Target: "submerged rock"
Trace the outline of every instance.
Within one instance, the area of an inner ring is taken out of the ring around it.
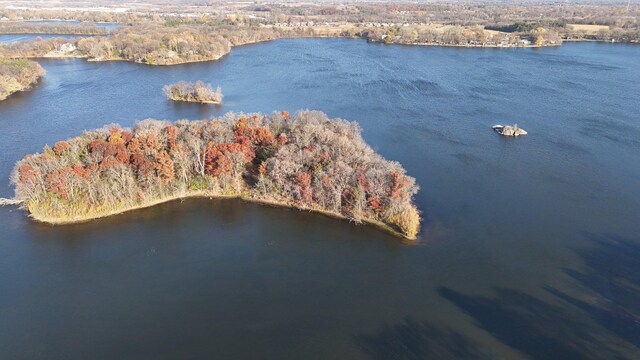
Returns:
[[[517,136],[525,135],[529,134],[523,129],[519,128],[517,124],[513,124],[515,125],[496,125],[492,126],[493,129],[500,134],[504,136]]]

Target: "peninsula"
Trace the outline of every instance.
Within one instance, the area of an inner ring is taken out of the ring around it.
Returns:
[[[151,119],[138,122],[132,130],[111,126],[87,132],[80,136],[45,147],[43,152],[27,156],[16,164],[10,180],[15,186],[15,201],[20,202],[35,220],[55,224],[85,221],[180,198],[193,197],[234,197],[252,201],[319,212],[353,221],[371,223],[409,239],[415,239],[419,229],[420,215],[412,200],[418,189],[415,179],[407,175],[399,163],[383,159],[362,139],[359,124],[339,119],[330,119],[322,112],[305,110],[291,116],[286,112],[276,112],[271,115],[230,113],[214,120],[166,122]]]
[[[45,71],[37,62],[24,59],[8,59],[0,58],[0,101],[5,99],[13,93],[26,90],[38,82],[39,79],[44,75]]]

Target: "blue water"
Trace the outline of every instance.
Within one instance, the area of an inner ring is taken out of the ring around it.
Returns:
[[[48,144],[115,121],[127,127],[146,117],[174,120],[207,118],[233,111],[320,109],[332,116],[360,121],[366,141],[387,158],[401,162],[422,188],[415,200],[425,219],[419,241],[409,245],[381,231],[299,211],[265,207],[231,200],[193,200],[168,204],[79,225],[53,227],[31,222],[22,210],[0,208],[0,353],[9,358],[340,358],[635,359],[640,357],[640,141],[640,66],[640,47],[594,43],[566,44],[558,48],[500,50],[373,45],[356,39],[295,39],[238,47],[220,61],[168,67],[153,67],[123,62],[94,63],[76,59],[40,61],[48,75],[31,91],[17,94],[0,103],[0,185],[0,196],[10,197],[9,176],[15,160]],[[172,103],[163,98],[162,85],[181,80],[202,80],[222,87],[223,106]],[[518,139],[503,139],[490,129],[496,123],[517,123],[530,134]]]

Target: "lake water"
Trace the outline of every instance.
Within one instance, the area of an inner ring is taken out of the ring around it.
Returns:
[[[377,229],[294,210],[266,207],[233,200],[192,200],[170,203],[84,224],[54,227],[31,222],[22,210],[0,208],[0,354],[2,358],[71,358],[372,359],[567,359],[640,358],[640,76],[639,46],[586,43],[539,49],[481,49],[387,46],[346,39],[293,39],[239,47],[217,62],[157,68],[124,62],[97,63],[74,59],[41,61],[48,74],[32,91],[16,94],[0,104],[0,196],[10,197],[9,175],[15,161],[54,142],[112,122],[130,126],[137,120],[149,117],[173,120],[209,118],[229,111],[266,112],[306,108],[323,110],[331,116],[360,121],[365,139],[386,158],[399,161],[422,187],[415,201],[423,213],[424,227],[417,242],[409,245]],[[223,87],[223,106],[172,103],[163,98],[162,86],[180,80],[201,80]],[[530,134],[518,139],[502,138],[490,129],[496,123],[517,123]]]

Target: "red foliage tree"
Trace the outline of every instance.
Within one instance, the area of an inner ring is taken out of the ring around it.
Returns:
[[[162,152],[157,154],[155,165],[156,171],[158,175],[161,179],[164,184],[168,184],[170,182],[175,178],[174,163],[169,154],[165,152]]]
[[[108,158],[113,158],[119,162],[125,164],[129,163],[129,154],[120,133],[116,133],[109,136],[109,141],[105,141],[101,139],[94,139],[88,146],[90,153],[96,155],[96,160],[101,163]],[[104,165],[108,168],[112,165],[109,164]]]
[[[233,163],[220,149],[218,146],[214,145],[212,146],[208,146],[204,149],[205,163],[205,174],[212,176],[218,176],[222,174],[227,174],[231,172]]]
[[[127,143],[126,147],[130,154],[131,153],[132,154],[137,152],[141,152],[142,150],[142,146],[140,142],[137,138],[133,138]]]
[[[38,177],[36,170],[30,164],[26,164],[24,163],[19,166],[18,171],[18,175],[20,183],[25,183],[30,182],[37,181]]]
[[[131,132],[127,131],[123,131],[120,133],[123,140],[124,140],[125,144],[128,144],[130,140],[131,142],[132,136]]]
[[[65,141],[58,141],[60,142],[56,142],[53,148],[54,153],[58,156],[60,156],[70,149],[70,145]]]
[[[260,127],[256,128],[253,134],[253,143],[260,146],[268,146],[272,145],[275,141],[275,138],[272,132],[268,129],[264,127]]]
[[[246,135],[242,134],[240,135],[236,135],[236,137],[235,141],[237,144],[249,146],[252,142],[251,137],[250,137]]]
[[[377,195],[373,195],[369,198],[368,203],[368,207],[375,213],[379,213],[382,209],[382,203],[380,199]]]
[[[99,167],[99,165],[95,163],[89,163],[88,165],[87,163],[86,169],[89,173],[90,174],[98,171]]]
[[[360,173],[358,176],[358,182],[366,192],[367,191],[370,189],[370,186],[368,182],[364,173]]]
[[[72,170],[76,176],[86,179],[87,178],[90,176],[91,172],[89,169],[83,167],[82,165],[77,164],[72,166]]]
[[[251,147],[246,144],[233,143],[227,144],[214,144],[210,143],[203,151],[203,155],[205,156],[205,173],[210,176],[217,176],[230,173],[233,168],[233,162],[228,155],[235,153],[242,153],[244,162],[251,162],[255,158],[255,154],[251,148]]]
[[[390,194],[390,198],[394,200],[400,200],[406,197],[405,188],[409,185],[409,181],[406,176],[395,170],[392,174],[391,187]]]
[[[140,147],[145,153],[154,154],[158,152],[160,145],[158,138],[154,133],[149,133],[151,134],[136,136],[140,143]]]
[[[287,136],[283,133],[282,133],[278,135],[277,139],[276,139],[279,144],[282,145],[286,144],[288,139],[287,140]]]
[[[149,175],[153,171],[155,167],[153,162],[146,157],[145,155],[140,152],[135,152],[131,157],[131,164],[136,173],[139,177],[143,177]]]
[[[114,157],[120,162],[123,164],[128,164],[129,162],[130,156],[124,144],[120,144],[116,146],[115,147],[115,153]]]
[[[88,148],[90,153],[102,158],[108,155],[108,153],[109,143],[101,139],[95,139],[89,143]]]
[[[250,123],[251,127],[258,127],[258,126],[260,123],[260,118],[256,115],[252,115],[250,119]]]
[[[114,156],[110,155],[106,157],[100,162],[100,163],[99,167],[101,171],[105,171],[115,167],[122,164],[122,162],[118,161]]]
[[[312,176],[307,172],[301,172],[296,175],[296,182],[299,187],[300,196],[303,203],[310,204],[312,201],[312,191],[311,184]]]
[[[326,188],[330,189],[331,188],[334,186],[334,178],[333,180],[331,176],[324,174],[321,178],[322,185]]]
[[[46,190],[52,193],[57,195],[63,199],[68,200],[68,193],[67,184],[71,176],[73,176],[73,172],[69,166],[51,170],[45,177],[45,184]]]
[[[172,151],[176,149],[177,141],[177,131],[175,126],[173,125],[168,125],[164,130],[166,133],[168,140],[168,141],[167,145],[168,149]]]
[[[249,124],[247,118],[241,117],[236,123],[233,128],[235,136],[236,137],[235,142],[239,144],[247,144],[251,143],[254,135],[254,130]]]
[[[250,146],[241,144],[224,144],[223,148],[225,152],[227,151],[233,153],[241,153],[245,162],[250,162],[256,157],[255,153]]]

